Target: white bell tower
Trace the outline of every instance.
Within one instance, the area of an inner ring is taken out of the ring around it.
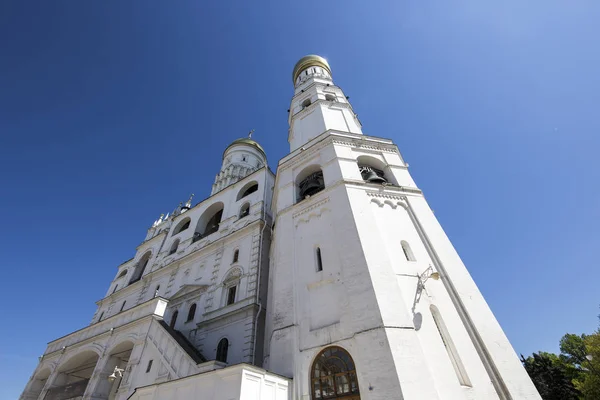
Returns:
[[[417,400],[456,399],[536,399],[540,397],[491,311],[420,191],[412,179],[396,145],[388,139],[363,135],[361,125],[341,89],[333,83],[331,69],[326,60],[318,56],[306,56],[299,61],[293,70],[294,94],[291,105],[289,139],[291,152],[278,165],[273,202],[275,225],[271,251],[265,343],[265,365],[270,371],[294,378],[294,399],[394,399]]]
[[[289,118],[289,135],[290,151],[294,151],[307,143],[319,134],[327,130],[339,130],[358,134],[362,134],[361,125],[349,102],[341,89],[333,83],[330,66],[324,58],[314,55],[309,55],[301,59],[296,65],[293,72],[293,79],[295,90],[290,109]]]

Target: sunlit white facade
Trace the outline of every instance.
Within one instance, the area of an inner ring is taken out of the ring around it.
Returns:
[[[120,265],[89,326],[50,342],[20,399],[64,400],[69,399],[287,399],[541,399],[499,325],[414,181],[396,145],[388,139],[363,134],[360,121],[340,87],[334,84],[328,62],[315,55],[300,59],[293,71],[294,92],[289,115],[290,153],[279,162],[276,176],[269,170],[263,148],[251,138],[238,139],[227,147],[209,197],[192,206],[192,199],[154,222],[132,259]]]

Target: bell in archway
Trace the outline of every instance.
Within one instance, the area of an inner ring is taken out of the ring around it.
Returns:
[[[361,174],[362,177],[364,181],[372,183],[381,184],[387,183],[387,179],[383,178],[383,173],[382,171],[379,175],[373,168],[365,166],[361,166],[360,170]]]

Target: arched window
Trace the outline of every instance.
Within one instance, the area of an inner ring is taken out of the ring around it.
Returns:
[[[318,166],[314,166],[308,168],[298,175],[297,181],[298,191],[298,202],[317,193],[321,191],[325,188],[323,174],[321,170]]]
[[[223,213],[223,202],[218,202],[208,207],[202,216],[198,221],[195,232],[193,238],[193,243],[209,235],[218,231],[221,220]]]
[[[151,256],[151,252],[147,252],[140,260],[136,265],[134,272],[129,282],[129,284],[135,283],[135,282],[139,281],[148,263]]]
[[[445,348],[451,361],[460,384],[464,386],[472,386],[472,385],[460,358],[439,311],[436,306],[432,305],[431,304],[430,309],[432,316]]]
[[[189,228],[190,224],[191,221],[189,217],[188,217],[179,222],[178,224],[173,231],[173,232],[172,236],[176,235],[183,231],[184,231]]]
[[[189,309],[186,322],[192,321],[194,319],[196,310],[196,305],[195,303],[191,305]]]
[[[126,301],[123,301],[122,305],[119,312],[122,312],[124,310],[126,303]]]
[[[336,100],[336,96],[332,94],[327,94],[326,93],[325,98],[327,101],[331,101],[335,102]]]
[[[311,377],[312,399],[324,399],[341,398],[349,400],[356,400],[360,399],[358,382],[355,365],[351,357],[347,351],[340,347],[336,346],[331,346],[320,352],[315,359],[312,366]]]
[[[240,219],[245,217],[249,215],[250,204],[248,203],[246,203],[241,207],[239,217]]]
[[[169,252],[169,255],[171,255],[175,253],[177,251],[180,240],[178,239],[174,241]]]
[[[177,320],[178,314],[178,310],[176,310],[173,314],[171,318],[170,325],[170,327],[174,329]]]
[[[317,247],[316,252],[317,270],[317,271],[321,271],[323,270],[321,254],[321,251],[319,247]]]
[[[118,279],[125,276],[127,273],[127,269],[123,270],[118,276],[117,279]]]
[[[236,249],[234,252],[232,263],[237,263],[239,258],[239,249]]]
[[[229,344],[228,339],[224,338],[219,341],[217,348],[216,356],[216,360],[219,361],[226,363],[227,361],[227,356]]]
[[[252,182],[242,188],[238,194],[236,201],[241,199],[257,191],[258,189],[258,183],[254,182]]]
[[[404,253],[405,257],[407,261],[416,261],[416,259],[413,253],[409,244],[405,241],[401,241],[401,246]]]
[[[307,99],[303,101],[301,105],[302,109],[304,109],[311,105],[311,100],[309,99]]]
[[[242,270],[238,267],[234,267],[227,273],[223,281],[222,286],[222,305],[227,306],[235,303],[237,294],[237,287],[239,286],[242,275]]]

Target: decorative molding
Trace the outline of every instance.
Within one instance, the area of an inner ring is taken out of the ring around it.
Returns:
[[[389,153],[398,154],[398,151],[396,146],[392,144],[384,146],[380,145],[368,144],[365,143],[367,139],[363,138],[360,140],[355,140],[351,141],[349,140],[333,139],[333,143],[336,144],[353,148],[360,149],[364,149],[385,152]]]
[[[324,199],[316,202],[300,210],[292,215],[293,219],[294,219],[301,215],[311,211],[330,201],[330,200],[329,196]]]

